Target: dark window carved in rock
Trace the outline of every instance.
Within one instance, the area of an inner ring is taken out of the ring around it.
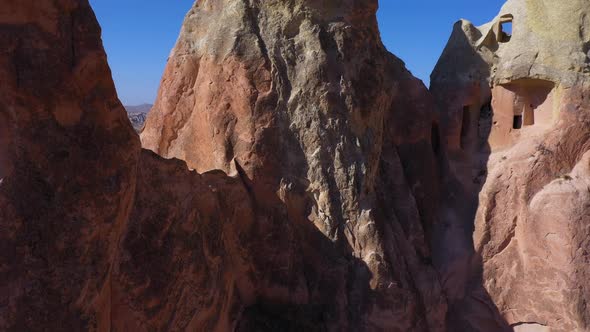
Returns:
[[[521,129],[523,124],[523,116],[521,115],[516,115],[514,116],[513,125],[513,129]]]
[[[493,116],[492,101],[490,96],[488,101],[481,106],[479,116],[478,131],[478,135],[481,143],[485,143],[489,137],[492,129],[493,123]]]

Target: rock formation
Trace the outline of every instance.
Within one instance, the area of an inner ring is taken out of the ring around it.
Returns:
[[[87,0],[5,0],[0,9],[0,284],[0,330],[5,331],[490,331],[586,331],[590,329],[590,289],[586,281],[590,276],[590,78],[588,7],[584,0],[509,0],[496,20],[479,28],[460,20],[432,76],[431,94],[381,43],[375,16],[377,0],[198,0],[190,11],[165,71],[159,95],[140,138],[134,132],[115,91],[100,39],[100,29]]]
[[[588,285],[590,238],[590,105],[588,98],[590,83],[590,7],[585,0],[551,1],[509,0],[493,21],[478,28],[464,20],[457,23],[447,46],[432,76],[431,90],[441,107],[442,145],[447,154],[445,187],[449,193],[443,202],[442,225],[448,226],[440,233],[459,240],[465,248],[471,245],[471,228],[475,219],[473,239],[476,254],[446,255],[448,260],[461,267],[461,274],[448,263],[445,269],[454,274],[448,279],[464,285],[466,280],[483,280],[486,289],[502,317],[516,331],[587,331],[590,327],[590,293]],[[469,313],[482,291],[469,290],[455,302],[450,295],[450,309],[463,313],[463,324],[483,329],[478,316]],[[482,272],[477,268],[483,263]]]
[[[189,14],[164,76],[160,97],[143,135],[144,143],[166,157],[178,157],[203,174],[190,171],[182,160],[167,160],[143,150],[116,95],[100,39],[100,29],[86,0],[9,0],[0,7],[0,71],[4,80],[0,90],[0,213],[2,231],[0,331],[69,330],[111,331],[180,330],[213,331],[308,331],[444,331],[446,303],[431,261],[429,229],[436,223],[436,164],[431,140],[434,106],[426,88],[405,69],[403,63],[385,50],[379,38],[375,16],[377,1],[267,1],[199,0]]]
[[[338,329],[439,330],[444,322],[445,302],[441,296],[437,277],[430,263],[429,230],[436,221],[438,195],[435,154],[431,145],[431,136],[435,115],[433,103],[426,88],[405,69],[402,62],[387,52],[380,41],[375,14],[377,1],[316,2],[307,0],[277,1],[198,1],[187,16],[178,41],[169,59],[157,100],[141,135],[143,146],[165,157],[185,160],[189,167],[200,172],[219,169],[241,178],[248,186],[253,200],[264,210],[272,210],[284,205],[283,220],[293,228],[315,226],[335,247],[336,252],[348,262],[351,290],[336,307],[343,308],[355,302],[353,315],[332,326]],[[259,295],[271,302],[285,302],[286,298],[261,288]],[[308,294],[309,290],[304,283],[291,290]],[[309,296],[302,296],[300,302],[309,303]],[[274,284],[273,289],[288,288]]]
[[[100,38],[100,29],[87,1],[64,1],[6,0],[0,7],[0,116],[0,299],[0,331],[68,331],[92,330],[98,319],[93,313],[108,297],[105,292],[119,249],[118,242],[124,232],[133,203],[140,144],[117,97]]]

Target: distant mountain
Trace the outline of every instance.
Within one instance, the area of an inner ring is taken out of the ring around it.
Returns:
[[[124,106],[128,114],[128,117],[132,124],[135,130],[139,133],[143,127],[146,120],[148,114],[153,106],[152,104],[141,104],[143,105],[129,106]]]

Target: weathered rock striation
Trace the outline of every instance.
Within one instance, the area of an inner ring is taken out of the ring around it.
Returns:
[[[477,28],[465,19],[457,23],[447,46],[432,76],[431,90],[441,107],[441,135],[447,163],[443,164],[447,178],[443,186],[449,193],[443,203],[442,225],[449,226],[438,232],[463,244],[464,248],[474,245],[475,252],[465,251],[457,255],[446,254],[442,276],[447,294],[456,294],[450,297],[450,310],[463,314],[460,324],[484,330],[479,314],[485,310],[497,311],[511,327],[518,331],[586,331],[590,329],[590,292],[588,287],[590,238],[590,105],[588,99],[590,91],[590,5],[584,0],[552,1],[509,0],[492,22]],[[496,306],[473,311],[481,290],[463,289],[470,279],[484,286]],[[448,284],[461,284],[459,291]]]
[[[348,276],[343,279],[350,289],[333,305],[340,320],[326,325],[335,329],[438,330],[444,325],[445,305],[436,274],[430,263],[429,228],[436,222],[438,193],[435,154],[431,142],[432,129],[436,122],[433,101],[425,87],[406,70],[402,62],[387,52],[380,41],[375,14],[378,1],[225,1],[198,1],[188,14],[165,71],[158,97],[141,136],[143,146],[163,156],[184,159],[189,167],[200,172],[216,169],[238,176],[248,185],[253,200],[265,211],[284,207],[282,221],[296,228],[314,225],[336,248],[336,252],[347,261]],[[272,293],[278,289],[302,294],[299,302],[311,304],[309,285],[288,286],[275,281],[273,292],[263,289],[256,291],[265,302],[290,303],[289,298]]]
[[[118,99],[100,40],[100,29],[86,0],[6,1],[0,8],[0,72],[4,80],[0,88],[0,281],[0,331],[76,330],[317,331],[444,331],[446,303],[430,257],[429,230],[436,221],[437,188],[435,154],[430,142],[435,109],[427,91],[380,42],[375,17],[377,1],[264,1],[198,1],[190,12],[163,79],[160,96],[142,136],[145,145],[165,156],[184,160],[166,160],[142,149]]]

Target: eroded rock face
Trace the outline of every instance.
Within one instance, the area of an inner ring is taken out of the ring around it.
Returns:
[[[312,225],[334,244],[341,256],[359,259],[351,267],[351,273],[365,279],[368,292],[360,292],[362,281],[353,286],[347,301],[359,296],[359,316],[333,326],[338,329],[437,330],[443,325],[445,309],[435,273],[430,264],[429,229],[436,223],[438,194],[435,157],[430,137],[436,122],[433,103],[426,88],[408,72],[401,61],[387,52],[380,41],[375,16],[377,1],[256,1],[210,0],[197,2],[187,16],[179,39],[166,68],[158,98],[141,135],[143,146],[163,156],[184,159],[189,167],[201,172],[218,169],[240,176],[250,187],[257,204],[269,210],[282,203],[289,213],[284,222]],[[284,300],[269,294],[271,301]]]
[[[118,239],[128,219],[133,200],[136,168],[140,145],[117,98],[100,39],[100,30],[87,1],[38,1],[6,0],[0,7],[0,77],[0,219],[0,290],[2,301],[0,308],[0,330],[83,330],[92,325],[91,313],[96,302],[101,300],[101,293],[117,250]]]
[[[589,294],[590,150],[587,5],[581,0],[558,5],[548,1],[509,1],[495,21],[480,28],[460,21],[433,76],[433,93],[441,111],[439,120],[431,95],[380,42],[375,17],[376,1],[269,1],[199,0],[190,11],[165,73],[158,99],[140,140],[157,154],[143,150],[116,95],[100,40],[100,30],[86,0],[8,1],[0,7],[0,178],[0,294],[0,330],[17,331],[57,330],[336,331],[504,331],[584,331],[589,329]],[[515,29],[511,38],[499,24],[511,20]]]
[[[590,9],[587,2],[574,0],[563,2],[513,0],[507,2],[496,19],[479,28],[466,21],[458,22],[447,46],[432,76],[432,91],[441,107],[443,145],[448,154],[446,187],[450,193],[469,203],[461,207],[453,200],[443,201],[444,210],[453,211],[443,216],[443,224],[452,225],[441,232],[470,244],[470,239],[460,233],[475,221],[473,237],[475,252],[472,256],[458,255],[452,260],[476,271],[460,274],[468,280],[481,280],[503,319],[517,331],[585,331],[590,329],[587,277],[589,272],[590,187],[588,170],[590,143],[589,67],[590,23],[587,19]],[[478,326],[479,322],[475,316],[463,320],[467,326]],[[483,271],[472,268],[483,263]],[[507,25],[510,21],[512,25],[511,35]],[[476,297],[468,294],[462,299]],[[458,312],[466,310],[461,304]]]
[[[403,63],[385,50],[379,39],[375,17],[376,1],[353,1],[199,1],[190,12],[167,69],[157,105],[150,116],[142,140],[161,155],[185,160],[167,160],[142,150],[116,94],[100,40],[100,29],[86,0],[30,1],[7,1],[0,7],[0,75],[0,156],[1,286],[0,329],[9,331],[78,330],[315,331],[444,331],[446,303],[431,261],[429,229],[436,223],[437,188],[427,185],[437,181],[432,141],[433,103],[424,86],[404,69]]]

